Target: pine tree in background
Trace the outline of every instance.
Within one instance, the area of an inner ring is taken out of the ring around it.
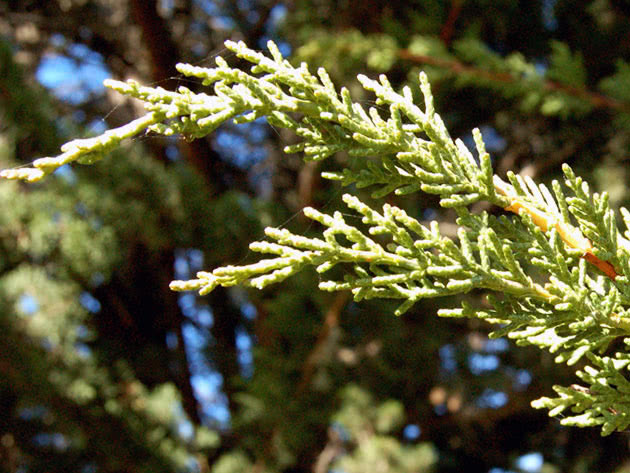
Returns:
[[[624,194],[617,189],[627,148],[624,45],[615,40],[627,29],[624,10],[614,3],[598,2],[570,10],[562,1],[521,9],[510,1],[494,13],[486,3],[462,2],[356,8],[319,2],[293,3],[286,20],[287,36],[296,47],[295,56],[308,61],[313,77],[282,62],[276,51],[274,62],[233,42],[235,52],[274,76],[249,76],[220,62],[216,72],[197,66],[180,69],[215,85],[213,99],[187,80],[188,90],[116,83],[114,88],[149,102],[150,115],[119,131],[129,137],[145,129],[192,138],[206,134],[233,114],[247,121],[265,115],[276,130],[267,140],[295,141],[289,148],[314,158],[337,157],[298,168],[293,160],[271,154],[272,180],[253,167],[248,182],[224,167],[230,156],[226,136],[239,137],[238,127],[220,128],[214,146],[225,158],[198,149],[200,141],[167,141],[181,146],[178,160],[156,137],[146,140],[160,164],[129,156],[110,159],[116,133],[64,147],[66,161],[107,158],[87,169],[74,168],[40,188],[6,186],[11,229],[3,240],[8,263],[1,281],[7,305],[7,346],[16,346],[14,365],[29,362],[40,369],[20,369],[50,385],[6,379],[2,399],[13,399],[1,443],[19,464],[35,470],[39,455],[54,452],[58,469],[72,465],[109,471],[155,469],[150,456],[171,466],[229,471],[364,471],[376,464],[385,471],[488,471],[492,468],[526,468],[527,453],[538,452],[549,467],[570,471],[586,461],[592,471],[616,471],[626,461],[622,433],[601,440],[592,429],[567,431],[528,406],[531,399],[552,393],[550,384],[558,384],[559,398],[541,402],[555,411],[566,408],[564,423],[603,425],[604,433],[624,428],[625,245],[607,208],[623,205]],[[422,298],[466,292],[463,308],[445,314],[480,317],[507,324],[500,330],[555,352],[551,357],[486,338],[487,325],[435,319],[439,307],[457,307],[458,301]],[[268,233],[279,241],[253,247],[279,255],[273,263],[249,265],[239,251],[267,225],[278,226],[305,204],[321,210],[306,213],[329,229],[325,236],[301,218]],[[192,389],[190,378],[205,365],[220,372],[231,420],[223,424]],[[504,174],[508,169],[551,182],[563,161],[610,193],[611,198],[589,196],[567,167],[571,198]],[[147,456],[131,454],[70,413],[79,412],[88,420],[90,411],[114,414]],[[192,277],[200,267],[199,254],[205,254],[203,266],[215,267],[236,262],[244,269],[204,273],[180,288],[216,289],[209,298],[177,297],[164,291],[168,279]],[[314,263],[333,284],[305,271],[261,293],[213,287],[240,281],[263,286]],[[151,13],[132,2],[130,13],[144,29],[151,64],[164,66],[149,34]],[[60,163],[48,158],[15,170],[13,177],[42,177]],[[444,123],[435,115],[428,86],[418,84],[418,68],[427,70]],[[203,356],[191,349],[190,331],[211,332]],[[315,178],[321,172],[351,186],[354,196],[341,199],[339,187]],[[364,77],[364,92],[352,76],[385,71],[392,84]],[[160,13],[173,21],[171,35],[176,38],[183,10],[167,10]],[[236,7],[221,11],[242,28],[249,20]],[[55,154],[51,144],[21,154],[25,163],[35,155]],[[314,293],[318,283],[325,289],[352,289],[358,305],[345,293]],[[256,186],[258,195],[274,196],[285,208],[248,197]],[[42,354],[19,343],[19,333],[28,333]],[[478,288],[502,294],[488,307]],[[66,405],[41,395],[58,390]],[[320,64],[328,67],[334,86],[325,73],[314,74]],[[451,231],[455,216],[467,232]],[[260,4],[260,19],[271,13],[271,6]],[[425,220],[439,220],[442,236]],[[403,299],[394,305],[371,296]],[[555,356],[573,367],[549,364]],[[6,110],[22,110],[10,99]],[[247,343],[256,344],[250,361]],[[450,141],[446,129],[463,141]],[[582,385],[571,374],[582,371]],[[590,44],[581,40],[588,27]],[[474,125],[483,133],[469,136]],[[405,316],[391,317],[397,307]],[[351,93],[339,92],[346,82]]]

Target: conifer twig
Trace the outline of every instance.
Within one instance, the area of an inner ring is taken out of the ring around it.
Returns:
[[[532,405],[550,409],[550,416],[572,411],[560,421],[566,425],[601,426],[603,435],[630,427],[630,382],[624,374],[630,365],[630,352],[622,350],[603,356],[619,337],[630,344],[630,210],[620,209],[626,229],[622,236],[606,194],[591,193],[588,184],[564,165],[564,187],[554,180],[550,189],[530,178],[508,173],[508,183],[495,176],[480,130],[473,130],[475,154],[459,139],[453,140],[435,108],[426,74],[419,75],[424,104],[418,107],[408,86],[397,92],[383,74],[377,81],[364,76],[357,77],[365,89],[374,93],[379,109],[354,103],[347,89],[337,90],[324,68],[312,74],[305,63],[296,68],[284,59],[274,43],[268,43],[270,57],[239,43],[227,42],[226,47],[253,65],[250,73],[230,67],[224,59],[217,57],[217,67],[211,69],[179,64],[177,70],[212,87],[212,94],[195,93],[181,86],[175,93],[130,82],[107,81],[108,87],[143,101],[148,115],[96,137],[67,143],[58,157],[37,159],[32,167],[2,171],[3,178],[36,181],[63,165],[74,161],[91,164],[123,139],[147,132],[193,138],[207,135],[229,119],[243,124],[264,117],[274,126],[292,130],[302,141],[285,149],[285,153],[303,152],[306,160],[323,160],[341,151],[357,158],[361,168],[323,173],[323,177],[360,188],[371,187],[374,198],[422,192],[438,196],[441,207],[454,209],[457,215],[457,239],[442,234],[436,221],[426,226],[400,208],[387,204],[376,210],[352,194],[344,194],[343,201],[359,220],[349,220],[340,211],[329,215],[307,206],[303,214],[323,227],[320,237],[305,237],[277,227],[264,229],[269,240],[251,243],[251,251],[271,255],[250,265],[221,267],[197,273],[195,280],[171,282],[172,290],[195,290],[204,295],[218,288],[239,285],[261,289],[311,267],[321,275],[320,289],[327,291],[350,291],[355,301],[373,298],[397,299],[400,303],[394,314],[401,315],[421,299],[467,294],[474,290],[486,290],[489,306],[475,309],[465,299],[458,308],[442,308],[437,314],[446,317],[474,317],[499,326],[491,336],[508,336],[521,345],[535,345],[554,354],[557,362],[572,366],[585,357],[590,363],[576,373],[587,386],[553,387],[559,397],[538,399]],[[470,212],[471,205],[482,200],[516,214],[510,218]],[[324,279],[335,266],[341,269],[339,278]]]
[[[455,60],[447,59],[414,53],[407,49],[400,49],[397,54],[401,59],[420,64],[425,64],[447,70],[455,74],[466,74],[493,82],[506,84],[517,83],[520,79],[507,72],[491,71]],[[593,107],[600,108],[606,108],[623,112],[630,112],[630,104],[616,99],[607,95],[584,88],[560,83],[552,80],[547,79],[543,81],[543,88],[550,92],[561,92],[566,94],[589,102]]]

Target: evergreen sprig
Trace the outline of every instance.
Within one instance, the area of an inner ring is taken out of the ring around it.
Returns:
[[[389,298],[402,300],[395,314],[402,314],[420,299],[453,295],[480,289],[490,291],[488,309],[479,310],[464,302],[460,308],[440,309],[440,316],[480,318],[501,326],[492,336],[508,336],[521,345],[535,345],[556,354],[556,361],[573,365],[585,356],[591,364],[576,373],[588,386],[554,387],[560,397],[535,401],[533,406],[549,408],[552,416],[571,409],[576,415],[563,418],[563,423],[580,426],[601,425],[603,435],[630,425],[629,382],[623,374],[630,364],[628,352],[611,349],[612,342],[620,338],[630,345],[629,241],[620,234],[606,194],[591,194],[588,186],[565,165],[565,187],[554,181],[551,189],[510,172],[507,183],[495,175],[479,129],[473,132],[477,157],[458,139],[453,141],[434,106],[426,74],[419,77],[424,107],[417,106],[408,87],[397,93],[384,75],[375,80],[359,75],[362,86],[375,94],[379,108],[354,104],[347,89],[337,91],[324,68],[311,75],[306,64],[294,68],[271,41],[268,45],[271,57],[248,48],[244,43],[227,42],[226,47],[253,65],[250,73],[231,67],[219,56],[215,69],[179,64],[178,71],[213,87],[213,94],[195,93],[181,86],[175,93],[130,82],[107,81],[108,87],[143,101],[147,115],[95,138],[71,141],[62,148],[62,155],[35,160],[32,167],[1,171],[2,178],[36,181],[68,162],[91,163],[125,139],[145,132],[194,138],[207,135],[230,118],[241,124],[265,117],[271,125],[291,129],[302,141],[284,149],[288,153],[303,152],[306,160],[322,160],[342,150],[366,163],[361,172],[324,173],[325,177],[361,187],[376,187],[375,197],[421,191],[439,196],[441,206],[456,210],[459,227],[456,239],[442,235],[435,221],[428,228],[399,208],[385,204],[379,212],[348,193],[342,197],[347,206],[361,218],[361,225],[351,225],[340,211],[329,216],[312,208],[303,209],[306,216],[325,227],[321,238],[306,238],[284,229],[267,228],[265,233],[272,241],[251,243],[251,250],[273,256],[248,265],[223,267],[198,273],[196,279],[170,283],[173,290],[196,290],[205,295],[218,286],[244,285],[262,289],[312,265],[321,276],[341,266],[342,279],[321,280],[320,289],[328,291],[350,290],[355,299]],[[511,218],[471,213],[470,206],[483,200],[517,215]],[[622,208],[623,219],[630,229],[630,212]]]

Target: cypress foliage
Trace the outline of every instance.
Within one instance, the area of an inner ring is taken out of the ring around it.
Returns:
[[[565,425],[600,426],[603,436],[630,425],[630,383],[624,375],[630,360],[624,345],[630,344],[628,306],[630,302],[630,211],[621,208],[624,226],[619,228],[607,194],[591,193],[588,185],[565,164],[563,183],[554,181],[550,187],[508,172],[508,183],[496,176],[480,130],[474,130],[474,151],[458,139],[453,140],[433,104],[433,97],[426,74],[418,75],[424,105],[418,106],[410,87],[395,91],[384,74],[376,81],[360,74],[361,85],[376,96],[376,106],[367,109],[352,99],[347,89],[337,90],[323,67],[313,74],[305,63],[295,67],[283,57],[273,41],[268,43],[269,57],[242,44],[228,41],[226,47],[252,65],[251,72],[231,67],[219,56],[215,69],[178,64],[179,72],[213,87],[213,94],[195,93],[182,86],[175,92],[132,82],[106,81],[109,88],[142,101],[148,114],[94,138],[71,141],[62,147],[62,155],[37,159],[31,167],[3,170],[1,177],[35,182],[70,162],[93,163],[118,146],[122,140],[147,132],[196,138],[207,135],[229,119],[244,124],[265,116],[271,125],[292,130],[302,141],[285,148],[285,153],[303,153],[306,160],[321,161],[343,150],[360,166],[322,174],[347,186],[373,188],[373,198],[422,192],[438,196],[440,205],[457,213],[457,239],[442,234],[436,222],[426,226],[401,209],[388,204],[376,209],[349,193],[342,197],[351,214],[360,217],[361,225],[353,225],[341,211],[330,215],[305,207],[304,214],[325,229],[318,238],[305,237],[280,228],[266,228],[267,241],[251,243],[251,251],[273,255],[252,264],[197,272],[196,279],[171,282],[171,288],[178,291],[196,290],[206,295],[218,287],[241,285],[263,289],[311,266],[322,276],[319,287],[325,291],[351,291],[355,301],[376,298],[398,299],[397,315],[401,315],[421,299],[463,294],[480,289],[488,292],[487,307],[475,307],[464,301],[460,308],[443,308],[438,314],[445,317],[475,317],[500,326],[491,336],[508,336],[521,345],[534,345],[555,354],[555,361],[572,366],[585,357],[588,365],[576,372],[582,385],[555,386],[556,398],[543,397],[531,403],[537,408],[546,408]],[[580,59],[560,44],[554,45],[554,70],[571,69],[579,80]],[[500,218],[470,208],[481,201],[506,210]],[[605,82],[611,92],[627,67],[620,63],[618,74]],[[490,53],[463,46],[481,61],[490,61]],[[560,113],[548,100],[541,96],[542,111]],[[344,277],[324,279],[334,267],[341,268]],[[566,87],[557,97],[577,95]],[[532,69],[515,59],[522,72]],[[588,96],[575,99],[593,106]],[[536,81],[535,85],[545,90],[545,82]]]

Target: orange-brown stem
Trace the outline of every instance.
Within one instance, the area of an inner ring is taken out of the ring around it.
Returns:
[[[523,211],[529,215],[535,225],[545,232],[550,228],[554,227],[562,240],[570,247],[582,250],[582,257],[587,261],[596,267],[614,281],[618,274],[612,264],[597,257],[593,252],[593,247],[591,242],[583,235],[579,229],[565,222],[561,221],[558,217],[549,214],[537,208],[532,204],[516,194],[515,190],[509,185],[495,176],[494,182],[495,188],[500,194],[505,196],[510,200],[510,204],[503,209],[518,214]]]

